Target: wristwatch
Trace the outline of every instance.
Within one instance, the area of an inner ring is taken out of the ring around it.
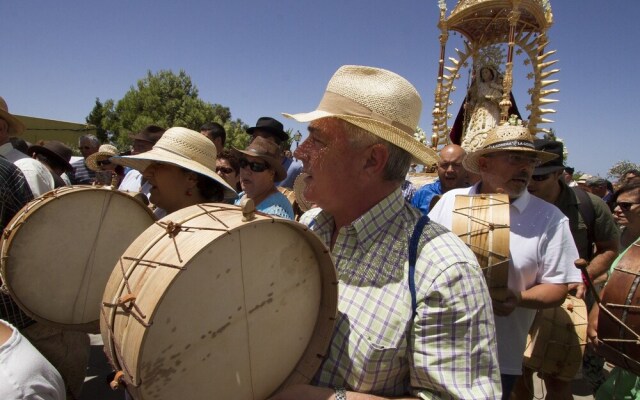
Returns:
[[[336,387],[335,390],[335,400],[347,400],[346,393],[345,389],[342,387]]]

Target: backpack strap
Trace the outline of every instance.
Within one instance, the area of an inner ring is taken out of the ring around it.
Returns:
[[[581,215],[587,227],[587,234],[589,245],[587,255],[590,260],[593,252],[593,245],[595,242],[595,212],[593,204],[587,192],[577,187],[572,187],[574,192],[579,201],[578,208]]]
[[[412,320],[417,315],[417,304],[415,282],[415,267],[417,259],[419,242],[424,228],[429,221],[429,217],[423,214],[416,224],[409,243],[409,264],[408,281],[411,294],[412,312]]]

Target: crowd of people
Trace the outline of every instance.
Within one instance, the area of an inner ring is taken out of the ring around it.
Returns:
[[[191,205],[210,202],[236,204],[250,198],[258,211],[281,218],[298,219],[319,237],[330,251],[337,271],[339,299],[334,332],[318,371],[308,383],[289,386],[273,395],[272,400],[395,398],[520,399],[533,397],[531,380],[535,371],[522,365],[527,335],[538,310],[560,306],[569,294],[585,299],[591,311],[589,330],[590,345],[584,355],[582,372],[597,398],[608,398],[614,389],[640,393],[640,379],[626,371],[604,372],[605,360],[592,350],[597,346],[597,302],[574,263],[579,257],[588,261],[588,280],[603,285],[627,249],[640,244],[640,172],[628,170],[614,186],[595,176],[573,182],[572,169],[564,165],[562,142],[535,138],[520,121],[510,121],[485,130],[483,121],[475,121],[475,128],[482,136],[472,147],[449,144],[437,152],[412,138],[424,105],[416,89],[405,78],[384,69],[349,65],[339,68],[331,78],[316,110],[283,116],[308,124],[309,137],[287,158],[285,145],[289,138],[280,120],[263,116],[246,132],[251,138],[245,149],[227,147],[225,128],[214,122],[203,125],[199,132],[187,128],[150,125],[132,135],[132,152],[121,156],[117,148],[90,135],[81,136],[78,145],[83,158],[71,162],[72,150],[61,142],[49,141],[27,147],[27,154],[19,153],[9,140],[26,129],[9,111],[3,99],[0,103],[0,221],[2,230],[24,204],[48,191],[67,185],[102,184],[143,195],[158,219]],[[76,370],[86,368],[87,343],[58,328],[45,327],[49,336],[37,340],[32,333],[38,324],[23,313],[7,293],[0,292],[0,398],[78,399],[82,384]],[[456,196],[503,193],[509,198],[509,286],[500,298],[489,292],[476,255],[452,230]],[[414,189],[406,177],[414,164],[436,166],[438,180]],[[543,374],[549,398],[572,398],[570,381]],[[284,192],[295,186],[308,206],[303,216]],[[496,79],[496,71],[481,70],[483,83]],[[48,341],[61,356],[51,357],[42,342]],[[607,378],[625,381],[625,389],[613,388]]]

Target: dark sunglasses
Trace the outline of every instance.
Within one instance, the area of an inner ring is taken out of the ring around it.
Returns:
[[[256,172],[263,172],[269,169],[269,164],[265,163],[251,162],[246,159],[243,158],[239,160],[239,164],[241,168],[249,167],[251,171]]]
[[[218,173],[230,174],[235,171],[231,168],[225,167],[216,167],[215,172]]]
[[[616,205],[623,211],[629,211],[633,205],[640,204],[640,203],[634,202],[617,202]]]
[[[544,181],[548,179],[551,175],[551,173],[547,173],[549,174],[535,175],[534,174],[531,178],[532,180],[540,182],[540,181]]]
[[[99,160],[95,163],[99,166],[103,166],[110,165],[112,164],[110,160],[108,159],[104,159],[106,160]]]

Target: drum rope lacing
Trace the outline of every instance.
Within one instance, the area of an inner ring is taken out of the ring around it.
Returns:
[[[621,338],[623,335],[625,330],[637,339],[621,339],[607,338],[603,340],[601,339],[603,342],[640,344],[640,334],[636,333],[633,329],[627,326],[622,320],[626,321],[629,310],[640,310],[640,306],[635,306],[630,303],[633,301],[633,295],[637,290],[640,283],[640,275],[635,271],[625,269],[627,268],[617,267],[614,270],[634,275],[637,275],[633,282],[627,295],[625,304],[603,303],[599,304],[603,308],[608,315],[621,325],[620,334]],[[616,317],[613,313],[608,310],[607,307],[616,308],[621,308],[623,311],[621,318]]]

